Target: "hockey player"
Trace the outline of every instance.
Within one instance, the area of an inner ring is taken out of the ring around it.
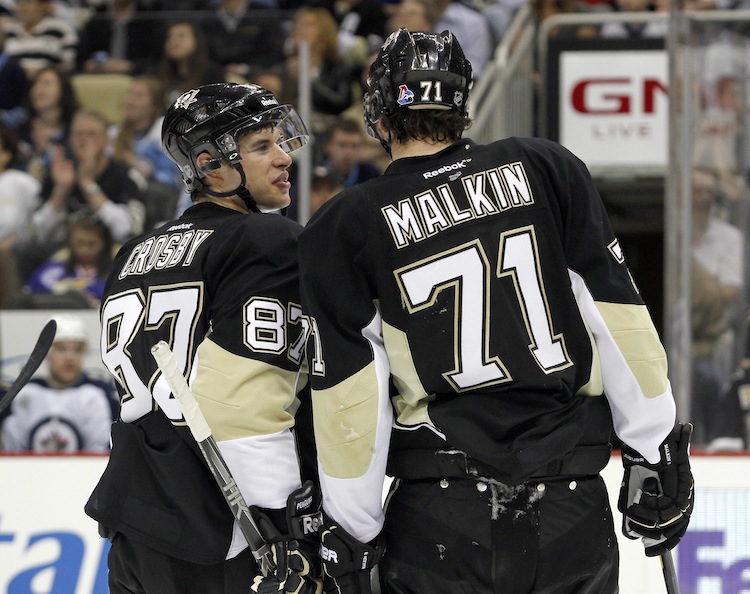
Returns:
[[[94,378],[87,373],[84,367],[84,359],[88,349],[88,339],[83,319],[79,316],[67,314],[55,315],[56,329],[55,338],[45,358],[47,373],[36,376],[21,390],[8,411],[10,415],[3,421],[1,434],[3,449],[8,452],[61,453],[103,453],[109,450],[110,428],[118,406],[113,382]]]
[[[304,480],[296,441],[305,424],[295,422],[299,391],[308,379],[299,371],[308,324],[301,314],[297,265],[297,239],[301,226],[277,213],[289,205],[291,152],[305,144],[309,135],[297,112],[260,86],[223,83],[199,87],[182,94],[166,112],[162,130],[163,149],[179,168],[195,203],[179,218],[126,243],[116,257],[101,306],[101,349],[103,362],[118,381],[122,402],[120,420],[113,426],[111,459],[85,509],[113,544],[108,559],[110,592],[245,594],[250,591],[315,592],[321,587],[314,574],[318,547],[314,530],[299,534],[298,527],[312,525],[320,499]],[[237,484],[273,549],[279,572],[263,578],[227,504],[212,477],[149,350],[162,339],[169,344],[190,385]]]
[[[379,139],[393,159],[383,176],[345,190],[319,209],[300,237],[300,272],[304,308],[317,332],[309,347],[315,433],[326,522],[321,551],[325,571],[339,594],[370,593],[370,569],[378,562],[382,593],[616,593],[619,555],[606,488],[599,473],[609,461],[611,427],[623,442],[625,474],[620,503],[628,535],[645,538],[647,555],[656,555],[675,546],[687,529],[692,503],[692,477],[687,455],[691,426],[677,423],[665,354],[647,310],[630,275],[596,189],[583,163],[561,146],[548,140],[511,138],[481,146],[461,136],[470,123],[466,110],[472,69],[452,33],[413,33],[401,28],[387,39],[370,69],[364,109],[368,131]],[[380,500],[385,474],[395,476],[384,512]]]

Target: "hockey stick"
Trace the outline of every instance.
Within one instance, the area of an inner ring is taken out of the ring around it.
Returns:
[[[166,341],[160,341],[150,350],[182,410],[186,422],[198,445],[210,470],[241,529],[264,576],[272,574],[275,570],[270,547],[261,534],[235,481],[220,451],[209,426],[198,405],[183,375],[179,370],[175,359]]]
[[[666,587],[667,594],[680,594],[680,590],[676,570],[671,552],[671,550],[667,550],[666,552],[660,555],[660,559],[662,566],[662,570]]]
[[[659,555],[667,594],[680,594],[680,590],[676,570],[671,552],[668,548],[667,550]],[[644,480],[643,487],[643,492],[656,496],[658,496],[660,491],[658,480],[654,477],[649,477]]]
[[[49,350],[53,342],[56,333],[57,325],[55,319],[48,321],[42,330],[32,351],[17,377],[0,400],[0,413],[7,408],[20,391],[28,382],[39,367]]]

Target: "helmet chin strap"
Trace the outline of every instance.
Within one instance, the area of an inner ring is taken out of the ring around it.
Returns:
[[[241,177],[240,183],[235,190],[226,192],[216,192],[209,189],[204,185],[203,192],[214,197],[224,198],[236,195],[242,199],[248,209],[253,212],[261,212],[250,192],[245,186],[246,182],[246,176],[241,163],[235,163],[233,166],[239,173]]]

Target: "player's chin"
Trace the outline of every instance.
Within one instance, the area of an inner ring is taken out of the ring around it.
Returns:
[[[291,198],[290,194],[287,190],[286,192],[282,192],[278,194],[275,198],[275,208],[279,209],[288,207],[291,203]]]

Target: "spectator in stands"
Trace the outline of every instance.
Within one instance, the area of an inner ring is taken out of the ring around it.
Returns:
[[[256,83],[254,74],[282,63],[284,59],[283,47],[285,35],[280,13],[273,10],[267,10],[267,6],[254,0],[221,0],[215,11],[203,20],[201,27],[208,41],[212,59],[224,67],[227,73]]]
[[[78,101],[68,75],[53,68],[49,67],[38,72],[32,81],[27,100],[28,121],[20,128],[21,150],[25,169],[41,181],[49,172],[54,147],[66,145],[71,121],[78,108]]]
[[[434,31],[440,15],[440,8],[434,0],[403,0],[397,5],[393,14],[389,20],[388,28],[389,32],[397,31],[401,28],[405,28],[411,31]]]
[[[25,71],[16,58],[7,54],[4,49],[5,37],[2,29],[0,26],[0,124],[16,129],[26,120],[26,114],[23,107],[23,103],[28,91],[29,83]]]
[[[739,365],[739,369],[729,378],[729,384],[717,407],[717,419],[715,425],[715,436],[706,447],[707,452],[738,451],[750,448],[750,347],[746,344],[744,356]],[[746,333],[746,337],[750,339],[750,334]]]
[[[353,104],[353,84],[356,79],[355,71],[341,59],[338,48],[338,25],[329,11],[322,7],[311,7],[303,6],[296,11],[293,18],[292,29],[286,41],[285,81],[284,86],[287,94],[297,88],[300,69],[299,50],[302,43],[308,43],[310,47],[310,65],[309,74],[312,80],[311,99],[313,112],[308,124],[313,134],[322,137],[333,117],[339,115]]]
[[[76,58],[78,71],[86,73],[107,73],[136,74],[152,71],[154,63],[158,62],[163,50],[164,30],[164,19],[160,18],[151,11],[147,12],[140,9],[137,0],[107,0],[85,23],[80,32]]]
[[[82,211],[72,218],[68,230],[67,246],[57,252],[34,272],[24,288],[24,294],[14,306],[23,309],[87,308],[99,308],[107,275],[111,268],[114,249],[110,231],[98,218]]]
[[[734,225],[716,216],[719,182],[714,171],[697,168],[693,171],[692,178],[693,316],[693,383],[692,388],[696,443],[706,443],[715,437],[716,408],[728,377],[732,370],[730,361],[736,334],[733,327],[733,320],[744,283],[744,240],[742,232]]]
[[[339,53],[351,66],[361,67],[365,59],[373,52],[378,51],[387,34],[387,24],[388,16],[380,0],[325,0],[322,4],[332,13],[339,26],[338,35]]]
[[[339,117],[333,123],[324,142],[324,158],[320,164],[332,173],[337,176],[342,187],[349,187],[379,176],[382,172],[376,164],[362,158],[362,152],[365,142],[365,133],[358,122],[346,117]]]
[[[492,57],[494,49],[492,34],[488,20],[482,13],[458,0],[435,0],[440,12],[435,28],[436,31],[450,30],[456,37],[464,51],[466,57],[471,64],[474,80],[478,80]]]
[[[16,135],[12,130],[0,125],[0,308],[8,307],[19,293],[20,288],[13,248],[16,243],[27,238],[32,214],[39,204],[39,181],[29,174],[13,167],[18,161],[18,144]]]
[[[139,174],[122,161],[115,159],[110,154],[106,122],[98,113],[86,110],[78,110],[73,119],[70,132],[70,154],[61,145],[55,148],[49,175],[45,180],[42,187],[43,204],[32,216],[34,236],[31,241],[17,247],[15,251],[20,273],[24,282],[41,263],[66,244],[68,224],[71,216],[82,210],[95,214],[109,230],[115,242],[122,243],[143,229],[144,209],[137,180],[142,180]]]
[[[114,151],[114,156],[139,172],[147,184],[142,192],[142,198],[146,208],[144,228],[150,228],[160,222],[173,218],[178,201],[185,194],[180,172],[162,150],[161,135],[163,104],[163,88],[159,79],[149,75],[140,75],[133,78],[126,93],[123,104],[123,117],[121,121],[111,126],[108,132]]]
[[[492,32],[493,40],[493,45],[497,45],[502,41],[511,22],[516,13],[523,5],[527,4],[528,0],[477,0],[478,8],[488,20]],[[592,2],[597,2],[597,7],[599,4],[598,0],[592,0]],[[610,0],[601,0],[608,4]]]
[[[84,356],[87,350],[87,333],[82,319],[72,315],[56,315],[57,329],[55,339],[46,358],[47,375],[34,377],[18,394],[11,405],[9,414],[2,423],[2,439],[4,450],[10,452],[31,452],[43,454],[49,453],[108,452],[110,442],[110,428],[118,409],[117,396],[111,383],[94,379],[85,372],[83,366]]]
[[[604,38],[623,38],[627,39],[640,38],[665,38],[668,30],[668,20],[657,21],[649,20],[650,21],[632,22],[607,22],[601,25],[600,36]],[[652,12],[657,10],[657,4],[652,0],[615,0],[615,12]]]
[[[221,82],[226,81],[226,74],[224,68],[210,57],[207,39],[197,23],[189,20],[181,20],[170,25],[167,30],[164,45],[164,52],[160,61],[157,73],[165,88],[165,108],[171,105],[177,97],[189,90],[205,84]]]
[[[314,214],[323,204],[332,198],[343,189],[339,176],[334,173],[328,168],[324,166],[317,166],[313,168],[310,193],[310,215]]]
[[[7,127],[0,125],[0,246],[8,246],[21,238],[25,237],[29,230],[31,215],[39,204],[39,197],[40,185],[39,181],[29,174],[16,168],[19,160],[18,140],[16,134]]]
[[[4,28],[6,53],[17,58],[28,75],[32,76],[41,69],[50,66],[65,71],[74,71],[78,31],[64,20],[53,16],[54,4],[53,0],[16,0],[16,18],[5,23]]]

